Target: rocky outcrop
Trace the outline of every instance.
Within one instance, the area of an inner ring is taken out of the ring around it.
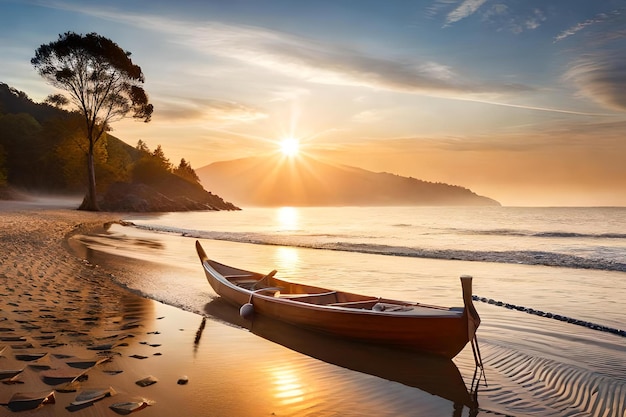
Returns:
[[[0,200],[24,200],[28,198],[23,194],[12,187],[8,186],[0,186]]]
[[[236,206],[205,190],[201,187],[187,182],[172,181],[158,184],[128,183],[116,183],[110,186],[107,192],[99,199],[100,210],[114,212],[168,212],[202,210],[240,210]]]

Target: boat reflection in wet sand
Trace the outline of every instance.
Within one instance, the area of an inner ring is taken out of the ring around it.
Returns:
[[[453,403],[453,417],[461,416],[465,407],[469,408],[469,415],[474,417],[478,413],[477,394],[472,383],[472,388],[468,389],[457,367],[452,360],[440,356],[390,348],[337,338],[317,332],[311,331],[260,315],[256,316],[252,322],[241,317],[237,308],[222,298],[218,298],[205,305],[205,313],[231,324],[248,329],[253,333],[268,340],[313,358],[348,369],[360,372],[403,384],[442,398]]]

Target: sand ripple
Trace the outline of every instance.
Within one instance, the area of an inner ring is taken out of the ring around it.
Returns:
[[[480,389],[479,400],[481,410],[495,412],[507,415],[523,416],[540,415],[545,417],[582,416],[622,417],[626,414],[626,383],[568,364],[551,359],[539,357],[494,345],[481,346],[487,378],[488,386]]]

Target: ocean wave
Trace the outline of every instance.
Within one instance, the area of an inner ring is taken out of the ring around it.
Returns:
[[[522,237],[553,238],[564,238],[587,239],[626,239],[626,234],[620,233],[583,233],[559,231],[548,231],[538,232],[510,229],[499,229],[477,230],[467,229],[465,230],[454,230],[455,233],[467,235],[501,236]]]
[[[578,256],[542,251],[478,251],[454,249],[427,249],[404,247],[337,242],[332,244],[316,245],[316,248],[375,254],[424,258],[450,260],[475,261],[501,263],[505,263],[552,266],[585,269],[590,269],[626,272],[626,264],[610,260],[586,258]]]
[[[610,233],[590,234],[580,233],[566,232],[562,232],[559,231],[555,232],[545,232],[535,233],[532,235],[536,237],[557,238],[579,238],[602,239],[626,239],[626,234],[618,233]]]
[[[572,232],[556,230],[552,231],[536,231],[504,228],[486,229],[442,228],[431,227],[427,232],[423,231],[419,234],[456,234],[468,236],[480,236],[525,237],[565,239],[626,239],[626,234],[622,233],[590,233]],[[408,228],[421,229],[421,226],[405,223],[391,224],[391,227],[400,228]]]
[[[544,251],[515,250],[493,251],[486,251],[459,249],[432,249],[415,247],[387,245],[375,243],[359,243],[343,241],[337,241],[327,242],[309,238],[313,236],[271,235],[260,233],[201,231],[165,226],[153,226],[128,224],[140,229],[156,232],[179,234],[184,237],[230,241],[234,242],[264,245],[275,245],[361,253],[394,256],[436,259],[518,264],[551,266],[584,269],[626,272],[626,263],[619,262],[609,259],[588,258],[574,255]]]

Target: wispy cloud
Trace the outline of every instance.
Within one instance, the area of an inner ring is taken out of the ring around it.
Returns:
[[[562,41],[584,30],[586,30],[584,42],[578,42],[575,49],[579,55],[572,60],[564,76],[565,80],[572,82],[578,89],[580,95],[589,98],[604,107],[615,111],[626,112],[626,52],[624,40],[626,36],[624,25],[626,7],[605,13],[598,14],[592,18],[577,24],[562,32],[554,39],[554,43]]]
[[[533,9],[531,17],[528,17],[523,23],[524,27],[529,30],[534,30],[538,28],[547,19],[544,13],[539,9]]]
[[[265,119],[269,116],[264,112],[252,107],[240,103],[234,102],[221,101],[211,100],[208,104],[206,114],[212,118],[220,121],[241,122],[250,122],[262,119]]]
[[[538,29],[547,19],[545,12],[538,8],[518,10],[513,10],[508,6],[502,3],[497,3],[490,6],[482,15],[482,20],[496,27],[496,30],[500,31],[505,30],[515,34]]]
[[[577,111],[557,108],[523,105],[484,100],[467,100],[471,101],[499,106],[515,108],[545,112],[565,114],[587,116],[611,116],[611,114],[603,113],[597,113]]]
[[[543,10],[537,7],[529,8],[524,3],[515,7],[508,5],[503,2],[489,2],[489,0],[462,0],[459,5],[459,0],[438,0],[426,10],[426,14],[431,18],[446,13],[445,11],[453,7],[453,9],[445,14],[444,27],[448,27],[462,20],[479,13],[482,22],[486,23],[493,27],[497,31],[508,31],[516,34],[537,29],[547,20],[547,16]]]
[[[299,87],[281,88],[276,88],[276,91],[272,92],[273,98],[269,101],[274,102],[280,102],[295,101],[303,97],[309,96],[311,92],[309,89]]]
[[[482,5],[488,1],[486,0],[464,0],[460,5],[447,15],[446,20],[446,26],[452,24],[468,17],[472,15],[477,12]]]
[[[236,61],[246,66],[262,68],[274,73],[311,83],[344,86],[356,86],[379,90],[446,98],[547,112],[589,115],[594,113],[570,111],[566,109],[524,106],[511,103],[517,95],[534,91],[533,86],[489,80],[470,79],[456,69],[444,64],[430,60],[420,60],[415,58],[395,59],[372,55],[346,45],[331,44],[282,32],[254,26],[226,24],[213,21],[199,22],[142,14],[121,14],[114,11],[84,6],[80,6],[80,12],[158,32],[168,41],[182,48],[189,48],[199,55]],[[568,74],[585,94],[609,108],[622,110],[626,109],[626,98],[620,96],[621,92],[626,90],[621,67],[615,62],[611,68],[607,61],[602,68],[586,63],[578,63]],[[211,104],[171,107],[172,115],[183,114],[185,110],[200,111],[214,119],[231,120],[247,121],[266,117],[262,111],[234,103],[227,105],[215,102]],[[457,7],[457,17],[475,12],[486,0],[467,0]],[[536,9],[533,15],[539,22],[544,15]],[[532,28],[534,24],[530,19],[527,28]]]
[[[449,8],[449,6],[458,3],[459,0],[434,0],[436,1],[426,8],[426,15],[431,18],[433,18],[440,14],[443,10]]]
[[[369,55],[351,47],[325,43],[260,27],[228,24],[212,21],[200,23],[166,18],[156,15],[119,13],[106,9],[72,5],[73,10],[79,12],[153,31],[161,32],[168,41],[184,47],[193,49],[196,53],[236,60],[247,65],[265,68],[273,72],[314,83],[348,86],[359,86],[377,89],[454,98],[458,96],[477,98],[482,95],[496,96],[513,92],[530,91],[530,87],[518,84],[476,81],[465,78],[452,68],[439,63],[411,58],[391,60],[383,57]],[[487,0],[466,0],[458,9],[457,16],[461,17],[461,10],[467,13],[476,9]]]
[[[378,110],[366,110],[361,112],[354,115],[351,119],[354,122],[367,124],[368,123],[377,123],[384,119],[384,114],[383,116],[384,111]]]
[[[365,54],[352,48],[326,44],[288,34],[257,27],[227,25],[217,22],[212,22],[189,32],[189,25],[170,21],[169,31],[173,34],[188,31],[184,37],[179,38],[181,44],[194,48],[197,52],[233,59],[248,65],[262,67],[271,71],[314,83],[349,86],[359,86],[412,93],[435,94],[492,93],[510,90],[510,85],[482,85],[464,80],[450,68],[440,64],[428,61],[423,62],[392,60]]]
[[[267,118],[268,116],[265,112],[250,106],[237,102],[209,99],[195,99],[171,97],[162,98],[158,106],[159,110],[158,115],[172,121],[182,121],[202,119],[207,122],[217,122],[221,124],[236,123],[246,123]]]
[[[554,39],[554,43],[559,42],[571,36],[572,36],[590,26],[608,21],[616,17],[621,15],[624,11],[624,9],[617,9],[607,13],[601,13],[592,18],[579,23],[563,31],[557,35]]]
[[[566,117],[530,126],[513,127],[505,130],[499,130],[496,136],[491,132],[475,132],[465,135],[439,135],[435,136],[417,135],[395,136],[360,138],[360,145],[367,147],[375,144],[379,149],[387,149],[391,151],[403,149],[407,152],[421,152],[425,149],[438,149],[460,151],[508,151],[512,152],[535,151],[548,148],[559,148],[571,150],[576,147],[580,149],[597,149],[614,150],[619,152],[626,151],[626,143],[623,139],[623,133],[626,128],[626,122],[617,120],[603,119],[599,122],[594,119],[574,119]],[[588,141],[590,136],[594,138],[593,142]]]
[[[602,105],[613,110],[626,111],[626,55],[622,52],[617,54],[587,56],[580,58],[570,70],[566,74],[566,78],[573,80],[578,87],[582,94]]]

